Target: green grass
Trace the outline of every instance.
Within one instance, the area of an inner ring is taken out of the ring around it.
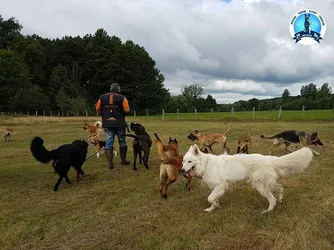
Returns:
[[[311,110],[299,111],[282,111],[279,119],[279,111],[275,110],[273,111],[256,111],[254,117],[254,121],[278,121],[276,120],[285,121],[310,121],[310,122],[318,120],[319,121],[330,121],[334,120],[333,110]],[[221,120],[230,121],[253,121],[253,111],[248,111],[242,112],[240,111],[233,114],[230,112],[197,113],[198,114],[190,113],[165,113],[164,120],[202,120],[223,121]],[[149,115],[148,117],[140,116],[141,118],[158,119],[162,119],[162,115]]]
[[[186,191],[185,180],[182,176],[170,187],[168,200],[161,200],[159,196],[159,159],[153,144],[149,164],[151,169],[147,170],[140,164],[137,172],[133,172],[130,167],[121,167],[117,157],[115,170],[107,170],[104,154],[98,159],[94,157],[84,164],[85,175],[78,184],[75,180],[75,173],[71,169],[69,176],[74,185],[61,184],[58,192],[52,191],[57,178],[50,164],[44,165],[38,163],[33,159],[29,150],[29,145],[33,136],[40,135],[45,141],[45,145],[49,150],[79,138],[87,138],[87,134],[82,130],[83,120],[93,122],[97,118],[17,118],[3,117],[0,121],[3,129],[7,125],[13,128],[15,135],[10,143],[1,142],[0,175],[0,249],[230,249],[334,249],[334,173],[332,153],[334,149],[334,124],[330,122],[258,122],[254,123],[230,122],[231,128],[228,137],[228,145],[235,154],[237,136],[247,132],[248,124],[252,124],[253,140],[252,152],[267,154],[270,142],[259,139],[260,134],[270,135],[285,129],[316,130],[326,146],[317,150],[322,154],[315,158],[308,170],[301,174],[280,181],[285,188],[285,205],[278,205],[273,212],[262,216],[261,211],[267,207],[267,201],[247,184],[239,184],[227,192],[221,200],[221,207],[210,214],[201,211],[209,205],[207,200],[210,190],[197,179],[193,180],[191,193]],[[226,126],[220,122],[176,121],[158,121],[129,117],[129,121],[137,121],[142,123],[150,134],[157,132],[165,142],[169,136],[177,138],[180,144],[181,152],[185,152],[191,144],[186,137],[189,132],[195,129],[205,132],[220,132],[225,130]],[[280,155],[285,153],[282,149],[277,149],[275,154]],[[95,150],[90,145],[89,156]],[[215,152],[220,153],[218,147],[214,147]],[[128,158],[132,160],[131,149]],[[130,137],[127,142],[131,145]]]

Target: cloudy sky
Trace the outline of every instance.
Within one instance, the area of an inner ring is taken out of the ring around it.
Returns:
[[[334,88],[334,0],[307,0],[303,1],[295,0],[140,0],[59,0],[55,1],[39,0],[0,0],[0,13],[5,18],[15,16],[24,27],[23,34],[37,33],[42,36],[53,38],[69,35],[82,35],[95,32],[99,28],[105,28],[109,34],[118,36],[123,40],[131,40],[145,47],[157,64],[157,66],[165,76],[165,86],[174,94],[180,94],[183,85],[197,84],[203,87],[206,94],[211,94],[220,103],[230,103],[241,99],[246,100],[254,97],[259,99],[280,96],[285,87],[294,95],[299,94],[301,86],[313,82],[319,86],[327,81]],[[327,29],[324,39],[319,44],[308,46],[294,43],[289,32],[289,22],[295,13],[305,8],[319,11],[326,21]]]

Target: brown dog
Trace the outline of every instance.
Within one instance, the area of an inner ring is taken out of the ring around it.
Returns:
[[[230,129],[230,125],[226,123],[224,124],[227,124],[228,128],[224,133],[216,133],[212,134],[206,133],[208,134],[202,134],[197,130],[196,130],[188,135],[188,139],[192,141],[198,140],[198,143],[202,151],[206,148],[208,148],[212,151],[210,152],[213,153],[212,146],[213,144],[218,143],[223,150],[224,148],[224,154],[228,154],[230,150],[226,145],[227,141],[227,133],[228,133]]]
[[[102,139],[102,131],[103,133],[102,127],[102,123],[100,121],[96,121],[94,125],[90,125],[86,122],[84,122],[84,124],[83,128],[85,131],[87,130],[89,134],[90,137],[92,135],[95,136],[100,140]]]
[[[6,127],[5,129],[4,136],[5,142],[9,142],[13,134],[13,129]]]
[[[180,170],[182,166],[183,155],[179,155],[178,144],[176,139],[172,140],[170,137],[169,143],[164,145],[158,135],[155,132],[157,151],[160,157],[161,162],[160,167],[160,184],[161,182],[160,194],[161,198],[167,199],[167,194],[168,186],[173,183],[178,179],[179,174],[182,174],[187,180],[186,188],[190,191],[190,186],[192,177],[188,177],[182,172]]]
[[[237,153],[243,153],[248,154],[252,143],[251,134],[251,127],[249,127],[248,134],[249,135],[243,135],[238,138],[237,143]]]

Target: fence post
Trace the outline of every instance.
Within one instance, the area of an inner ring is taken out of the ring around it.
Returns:
[[[194,120],[198,119],[197,118],[197,109],[195,107],[194,114]]]
[[[29,116],[29,111],[27,111],[27,116]]]
[[[163,108],[162,110],[162,120],[164,120],[165,116],[165,112]]]
[[[232,106],[231,111],[232,116],[234,116],[234,106],[233,108]]]
[[[255,107],[253,107],[253,121],[255,118]]]
[[[136,111],[134,109],[134,117],[136,117]]]
[[[304,119],[305,117],[305,113],[304,115],[305,107],[303,104],[302,109],[302,113]]]
[[[88,111],[86,109],[85,114],[86,112],[86,117],[88,117]]]
[[[279,109],[278,120],[280,120],[282,110],[281,105]]]
[[[213,108],[211,108],[211,119],[213,119]]]
[[[146,109],[146,116],[148,116],[148,109]]]
[[[179,109],[177,109],[177,119],[179,119]],[[333,112],[334,112],[334,111],[333,110]]]
[[[38,111],[36,111],[35,116],[39,115],[38,114]]]
[[[2,113],[2,116],[4,116],[4,112],[0,112]]]

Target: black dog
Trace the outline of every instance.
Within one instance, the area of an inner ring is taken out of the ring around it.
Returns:
[[[45,164],[53,160],[52,164],[55,171],[59,176],[59,177],[54,187],[54,191],[58,191],[58,188],[63,178],[64,178],[68,184],[72,184],[67,175],[71,166],[76,170],[77,174],[77,182],[80,178],[80,175],[84,175],[82,168],[82,166],[86,158],[88,146],[87,142],[83,140],[77,140],[70,144],[65,144],[56,149],[50,151],[45,148],[43,144],[44,143],[43,139],[39,137],[35,137],[32,141],[30,147],[31,152],[35,159],[41,163]]]
[[[278,146],[282,144],[285,144],[285,150],[291,152],[288,148],[288,147],[291,143],[298,144],[300,143],[306,146],[308,145],[323,146],[323,144],[319,138],[317,132],[313,132],[309,133],[302,131],[291,130],[287,130],[270,137],[268,137],[261,135],[262,140],[263,139],[274,139],[273,144],[270,149],[270,150],[273,148]]]
[[[126,136],[131,137],[135,139],[132,144],[133,148],[134,157],[133,166],[133,170],[137,170],[136,163],[137,156],[139,155],[139,163],[141,164],[143,160],[143,162],[146,169],[149,169],[148,162],[150,150],[152,143],[151,137],[149,136],[145,129],[141,124],[137,123],[132,123],[130,124],[130,128],[135,134],[136,135],[128,134],[123,135]],[[142,153],[143,151],[144,155],[142,157]]]

